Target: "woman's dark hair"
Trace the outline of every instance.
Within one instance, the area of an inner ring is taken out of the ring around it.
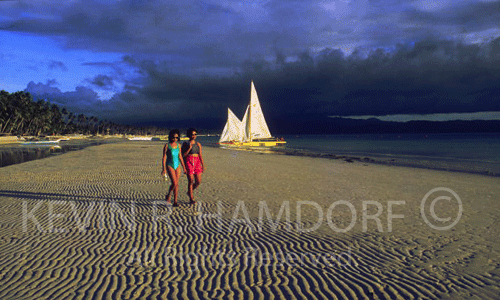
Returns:
[[[187,131],[187,136],[190,138],[191,137],[193,132],[197,132],[198,131],[194,128],[189,128]]]
[[[174,129],[170,130],[168,137],[170,143],[171,141],[172,143],[174,135],[176,134],[178,134],[176,135],[180,137],[180,133],[178,129]]]

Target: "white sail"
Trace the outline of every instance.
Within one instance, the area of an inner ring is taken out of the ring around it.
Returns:
[[[251,97],[249,105],[247,107],[241,122],[232,111],[228,107],[228,118],[218,143],[225,142],[251,142],[255,140],[272,138],[263,114],[255,87],[253,81],[251,83]]]
[[[242,141],[245,137],[244,133],[244,129],[241,122],[232,111],[228,108],[228,118],[221,136],[219,140],[219,142]]]
[[[256,90],[253,81],[251,83],[251,98],[250,103],[245,114],[247,116],[246,123],[244,119],[244,121],[246,134],[245,135],[247,140],[251,141],[255,139],[271,138],[272,137],[269,130],[262,111]]]
[[[244,116],[241,122],[242,136],[243,137],[242,141],[247,141],[250,139],[248,134],[250,131],[248,120],[249,109],[249,105],[248,105],[245,112]]]

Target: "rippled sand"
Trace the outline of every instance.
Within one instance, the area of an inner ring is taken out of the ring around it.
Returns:
[[[0,168],[0,299],[30,299],[105,298],[109,299],[168,298],[238,298],[417,299],[500,299],[500,228],[500,178],[476,175],[348,162],[328,159],[261,154],[204,147],[206,168],[202,184],[196,194],[197,206],[189,206],[186,194],[186,178],[181,178],[179,208],[173,208],[162,202],[167,185],[160,177],[162,144],[151,142],[131,142],[97,146],[49,158]],[[422,198],[435,188],[447,188],[428,195],[424,208],[425,222],[421,212]],[[461,216],[455,225],[446,230],[436,230],[451,224],[461,212]],[[455,195],[459,196],[463,206],[460,211]],[[435,215],[429,213],[432,202]]]

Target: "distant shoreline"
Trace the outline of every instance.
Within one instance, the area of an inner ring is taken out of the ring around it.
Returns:
[[[479,162],[464,160],[435,158],[429,157],[424,159],[413,156],[389,156],[337,154],[327,153],[308,150],[301,150],[290,148],[234,148],[222,147],[215,143],[207,142],[203,142],[203,146],[233,151],[244,151],[265,154],[296,156],[341,160],[350,163],[355,163],[372,164],[416,168],[423,169],[443,171],[482,175],[492,177],[500,177],[500,165],[493,168],[483,165]],[[60,146],[72,146],[72,149],[66,149],[59,151],[49,152],[50,149],[46,146],[28,146],[17,143],[0,144],[1,159],[0,163],[0,167],[16,164],[38,159],[49,157],[54,154],[62,154],[71,151],[75,151],[105,143],[126,142],[130,142],[125,139],[112,138],[108,139],[99,138],[95,139],[91,138],[85,138],[83,139],[75,139],[61,143]],[[18,155],[25,155],[23,159],[14,158],[15,162],[5,162],[6,158],[6,152],[18,152]],[[40,147],[44,153],[40,158],[32,155],[32,158],[27,157],[29,152],[39,151]],[[151,141],[157,143],[164,143],[167,141]],[[137,143],[143,141],[133,141],[130,143]]]

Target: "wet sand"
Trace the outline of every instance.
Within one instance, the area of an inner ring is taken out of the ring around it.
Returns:
[[[196,192],[197,206],[190,206],[186,191],[187,180],[183,177],[180,183],[179,208],[173,208],[163,203],[167,184],[160,178],[162,145],[154,142],[129,142],[102,145],[43,159],[0,168],[0,299],[27,299],[106,298],[110,299],[169,298],[249,298],[416,299],[498,299],[500,295],[500,203],[500,178],[479,175],[306,157],[262,154],[204,147],[206,167],[202,185]],[[421,208],[424,196],[437,187],[426,199],[422,217]]]

